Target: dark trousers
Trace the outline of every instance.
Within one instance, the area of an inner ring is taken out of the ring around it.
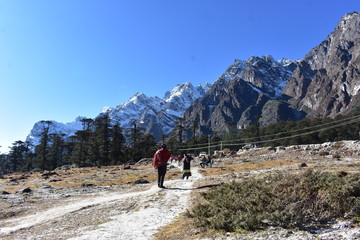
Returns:
[[[167,168],[166,164],[165,166],[162,166],[158,167],[158,185],[159,187],[163,187],[164,180],[167,169]]]

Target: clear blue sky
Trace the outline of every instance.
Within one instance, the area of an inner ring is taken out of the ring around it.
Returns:
[[[0,151],[6,152],[15,141],[25,139],[35,123],[40,120],[53,120],[61,122],[72,122],[77,116],[96,117],[104,106],[114,107],[125,102],[137,92],[142,92],[149,96],[163,97],[165,91],[170,90],[177,84],[188,81],[196,85],[215,81],[236,58],[244,60],[252,56],[273,55],[276,60],[285,57],[295,60],[302,58],[310,50],[326,38],[344,14],[360,10],[360,1],[356,0],[301,0],[261,0],[95,0],[1,0],[0,5],[0,112]]]

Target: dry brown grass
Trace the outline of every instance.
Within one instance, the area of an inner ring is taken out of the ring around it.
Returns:
[[[206,238],[207,237],[211,237],[220,236],[221,234],[212,230],[206,231],[203,229],[197,227],[194,218],[189,218],[185,216],[187,214],[183,214],[178,217],[172,222],[166,226],[162,228],[155,234],[154,233],[155,240],[174,240],[185,239],[189,240]]]
[[[149,164],[145,166],[131,166],[131,169],[123,169],[123,166],[110,166],[98,168],[76,168],[68,170],[56,170],[56,175],[53,175],[48,178],[44,178],[41,173],[24,174],[20,173],[9,175],[5,175],[6,179],[0,179],[0,186],[2,190],[14,192],[25,187],[35,188],[47,185],[57,188],[65,188],[78,187],[85,183],[90,183],[99,186],[105,186],[131,184],[136,180],[141,179],[145,179],[151,182],[156,182],[157,174]],[[264,154],[269,153],[265,150],[246,153],[223,162],[217,158],[212,168],[199,169],[200,173],[205,176],[203,180],[197,184],[198,189],[191,192],[191,205],[194,205],[200,201],[200,193],[210,188],[205,186],[214,185],[228,181],[224,176],[228,174],[262,170],[269,169],[298,169],[300,163],[306,162],[309,167],[321,169],[329,169],[333,171],[350,171],[353,169],[360,169],[360,162],[348,163],[341,160],[327,163],[327,159],[321,156],[317,159],[312,158],[315,156],[287,155],[278,156],[275,159],[271,154],[265,159],[258,156]],[[212,231],[201,229],[196,226],[193,219],[187,217],[183,214],[177,218],[171,223],[163,228],[155,235],[155,239],[162,240],[189,239],[194,239],[208,237],[210,238],[222,233],[216,233]],[[182,172],[178,169],[172,169],[167,172],[166,179],[167,180],[180,178]],[[9,181],[16,178],[18,183]],[[21,179],[24,175],[26,179]],[[11,212],[6,214],[12,215]]]
[[[99,168],[95,167],[79,168],[75,168],[67,170],[55,170],[50,172],[55,173],[48,177],[43,176],[43,173],[31,173],[27,174],[21,173],[6,174],[4,179],[0,179],[1,190],[10,192],[14,192],[27,187],[33,189],[47,185],[57,188],[66,188],[79,187],[83,184],[93,184],[97,186],[106,186],[130,184],[139,179],[144,179],[150,182],[155,182],[157,179],[157,174],[150,164],[145,166],[133,166],[129,169],[124,169],[123,166],[108,166]],[[166,175],[166,179],[173,179],[180,178],[181,172],[179,169],[170,169]]]
[[[300,170],[299,165],[305,162],[309,168],[318,169],[336,172],[344,171],[346,172],[359,171],[360,167],[360,161],[351,162],[333,161],[323,156],[315,157],[312,155],[302,155],[297,153],[287,154],[289,153],[280,154],[276,157],[270,155],[263,159],[261,159],[260,155],[265,155],[270,152],[263,149],[259,151],[246,152],[238,157],[234,157],[229,159],[224,162],[220,159],[215,159],[215,165],[211,168],[199,169],[199,172],[206,177],[199,182],[197,184],[198,189],[191,193],[191,205],[189,210],[201,201],[200,193],[208,190],[207,186],[217,185],[234,179],[224,177],[228,174],[263,170],[270,169],[275,169],[287,171]],[[156,240],[194,239],[208,238],[212,239],[216,236],[225,236],[220,232],[215,232],[211,230],[201,229],[195,225],[194,219],[186,217],[185,213],[171,223],[163,228],[154,236]]]
[[[283,166],[293,167],[300,163],[301,162],[300,160],[284,159],[280,159],[278,160],[274,160],[258,162],[247,162],[239,163],[231,165],[215,166],[211,168],[201,169],[198,171],[205,176],[214,176],[232,173],[237,172],[245,172],[257,170],[261,170],[274,168],[285,167]]]

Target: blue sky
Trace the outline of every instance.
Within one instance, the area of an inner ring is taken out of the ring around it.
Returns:
[[[163,97],[165,91],[170,90],[179,83],[190,82],[195,85],[214,82],[236,58],[244,60],[252,56],[272,55],[277,60],[281,58],[300,59],[308,52],[326,38],[344,14],[360,10],[359,0],[321,0],[317,1],[279,0],[254,0],[250,1],[232,0],[67,0],[50,1],[46,0],[1,0],[0,5],[0,112],[0,151],[5,152],[17,140],[24,141],[35,123],[40,120],[54,120],[60,122],[72,122],[77,116],[96,117],[104,106],[114,107],[125,102],[137,92],[142,92],[149,96]]]

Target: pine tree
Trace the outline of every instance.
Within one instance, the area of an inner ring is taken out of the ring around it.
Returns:
[[[62,165],[63,163],[63,157],[64,143],[64,139],[63,141],[64,134],[61,135],[57,134],[50,134],[50,140],[51,144],[49,147],[49,160],[50,168],[53,169],[54,169]]]
[[[74,136],[70,138],[73,139],[74,146],[73,149],[71,153],[70,161],[74,164],[78,165],[79,166],[87,166],[91,165],[89,161],[89,148],[90,144],[89,143],[90,139],[93,134],[91,130],[90,129],[86,129],[84,130],[80,130],[76,132]]]
[[[14,142],[12,147],[11,148],[10,152],[9,157],[11,168],[12,171],[19,171],[24,168],[23,167],[25,163],[25,161],[27,150],[25,143],[19,140],[19,141]]]
[[[184,118],[180,117],[178,120],[178,126],[177,124],[178,130],[178,139],[180,144],[182,144],[183,140],[183,122]]]
[[[111,164],[117,164],[121,163],[125,161],[124,156],[124,149],[125,139],[121,128],[119,123],[116,124],[112,126],[111,137],[112,138],[111,145]]]
[[[41,121],[41,122],[43,126],[42,136],[40,141],[40,145],[37,146],[36,149],[37,156],[38,160],[38,164],[41,170],[44,171],[48,163],[47,156],[48,152],[49,136],[49,131],[50,125],[53,123],[50,121]]]
[[[90,143],[89,156],[92,162],[96,165],[109,165],[110,163],[110,134],[111,130],[110,119],[107,113],[95,119],[94,124],[94,133],[92,137],[90,139]]]

